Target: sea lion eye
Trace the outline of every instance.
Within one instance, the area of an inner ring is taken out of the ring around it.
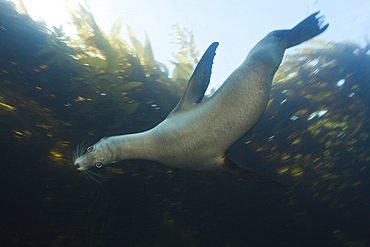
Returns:
[[[93,146],[89,146],[86,150],[88,153],[92,152],[94,150]]]
[[[96,162],[95,165],[96,168],[101,168],[103,165],[103,163],[101,162]]]

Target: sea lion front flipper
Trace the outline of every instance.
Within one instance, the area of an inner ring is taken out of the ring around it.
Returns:
[[[265,177],[260,174],[249,169],[236,163],[233,161],[225,154],[224,160],[223,171],[224,171],[235,176],[254,182],[270,185],[282,188],[287,188],[287,186],[278,182],[275,180]]]
[[[201,102],[207,89],[210,82],[211,71],[215,54],[215,51],[219,44],[218,42],[214,42],[207,49],[198,63],[188,83],[184,93],[178,104],[168,116],[169,118],[172,114],[188,110],[194,105]]]

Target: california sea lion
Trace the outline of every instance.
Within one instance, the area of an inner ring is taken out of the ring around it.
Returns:
[[[274,180],[267,178],[232,161],[226,154],[227,149],[239,140],[258,122],[265,110],[269,97],[273,77],[281,62],[286,49],[308,40],[327,30],[328,24],[323,27],[317,12],[308,17],[290,30],[279,30],[271,32],[254,46],[241,66],[235,70],[216,92],[209,98],[202,101],[205,92],[209,84],[212,64],[218,42],[211,44],[202,57],[189,81],[184,94],[178,104],[165,120],[150,130],[139,133],[108,137],[87,148],[86,153],[75,158],[74,164],[78,171],[84,171],[95,166],[99,168],[105,165],[128,159],[140,159],[153,160],[173,167],[207,171],[226,172],[251,181],[282,187],[286,186]]]

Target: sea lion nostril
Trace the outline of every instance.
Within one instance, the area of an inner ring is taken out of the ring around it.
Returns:
[[[76,168],[80,168],[80,166],[77,162],[75,165]]]

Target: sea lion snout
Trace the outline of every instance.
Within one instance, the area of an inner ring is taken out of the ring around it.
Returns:
[[[82,166],[81,168],[80,162],[79,164],[78,162],[74,164],[75,167],[77,171],[84,171],[85,170]]]
[[[86,154],[84,154],[78,157],[75,157],[73,161],[74,167],[79,171],[83,171],[87,169],[89,169],[85,167],[86,158]]]

